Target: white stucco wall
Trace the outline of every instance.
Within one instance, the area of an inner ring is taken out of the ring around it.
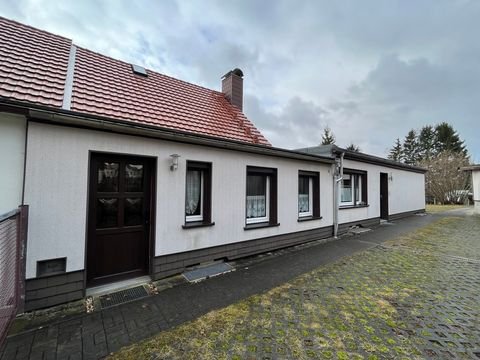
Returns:
[[[84,270],[87,218],[88,163],[90,151],[99,151],[142,156],[152,156],[157,158],[157,179],[155,256],[163,255],[332,225],[333,221],[333,185],[330,165],[239,152],[118,134],[34,123],[30,123],[27,152],[25,195],[25,203],[30,205],[29,224],[29,237],[27,251],[27,278],[36,277],[36,261],[67,256],[67,271]],[[424,175],[345,159],[344,167],[368,171],[368,207],[339,210],[339,222],[344,223],[380,217],[379,192],[381,171],[390,174],[392,179],[389,183],[389,211],[390,215],[424,208]],[[280,226],[245,231],[245,197],[247,165],[278,168],[278,219]],[[185,172],[186,160],[206,161],[212,163],[212,220],[215,226],[182,230],[184,221]],[[298,222],[298,170],[320,171],[320,198],[321,220]],[[169,170],[170,156],[173,152],[181,155],[178,170],[173,172]]]
[[[15,209],[21,204],[22,198],[24,163],[25,143],[26,121],[23,116],[0,112],[0,205],[0,215]]]
[[[472,172],[473,192],[474,206],[475,212],[480,213],[480,170],[473,170]]]
[[[36,261],[67,256],[67,271],[83,270],[85,257],[89,150],[158,157],[156,210],[157,214],[155,256],[185,251],[279,234],[333,225],[333,200],[331,166],[317,163],[244,153],[145,138],[34,123],[29,126],[26,174],[25,203],[30,204],[29,235],[27,254],[27,278],[35,277]],[[278,220],[281,226],[245,231],[245,209],[246,165],[278,168]],[[184,230],[185,160],[212,161],[212,220],[216,224],[211,227]],[[321,196],[320,205],[323,219],[299,223],[297,210],[298,170],[320,171]],[[178,171],[169,171],[170,154],[174,153],[181,154]]]
[[[387,173],[392,179],[388,181],[389,203],[389,215],[418,210],[425,208],[424,174],[397,169],[389,168],[382,166],[369,164],[351,160],[344,160],[344,168],[367,171],[368,185],[368,207],[339,209],[339,223],[345,223],[358,221],[364,219],[376,218],[380,217],[380,173]]]
[[[418,173],[395,169],[385,169],[392,178],[389,182],[389,213],[390,215],[423,209],[425,209],[425,175],[422,173]]]

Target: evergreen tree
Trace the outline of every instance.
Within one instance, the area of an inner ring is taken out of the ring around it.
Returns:
[[[388,156],[388,159],[399,162],[402,162],[403,158],[402,149],[402,145],[399,138],[397,138],[394,145],[390,150],[390,152]]]
[[[419,148],[417,140],[417,136],[416,131],[413,129],[408,132],[408,133],[404,140],[403,144],[402,153],[403,159],[406,164],[414,165],[420,159],[419,152]]]
[[[457,132],[453,128],[450,124],[444,122],[439,124],[435,126],[436,138],[436,142],[437,146],[436,151],[439,153],[445,151],[450,151],[456,153],[460,153],[466,156],[467,155],[467,151],[463,141],[460,138]]]
[[[436,147],[437,135],[435,129],[430,125],[425,125],[421,130],[418,136],[419,155],[420,159],[429,159],[436,154]]]
[[[345,149],[347,150],[356,152],[360,152],[360,150],[359,146],[356,145],[352,143],[350,143],[350,145]]]
[[[336,140],[334,135],[330,128],[327,126],[324,130],[324,132],[322,136],[322,140],[321,145],[326,145],[335,144],[335,140]]]

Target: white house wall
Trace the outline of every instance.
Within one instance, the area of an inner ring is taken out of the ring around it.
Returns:
[[[473,170],[472,172],[473,192],[474,206],[475,212],[480,213],[480,170]]]
[[[27,251],[27,278],[36,277],[36,261],[67,256],[67,272],[84,269],[85,256],[89,151],[97,151],[157,157],[157,176],[155,256],[164,255],[269,236],[333,225],[333,202],[331,166],[305,161],[258,155],[166,141],[88,130],[34,123],[30,123],[29,128],[26,172],[25,203],[30,205],[28,246]],[[245,231],[246,165],[278,168],[278,220],[280,226]],[[185,160],[207,161],[212,163],[212,220],[216,224],[210,228],[181,229],[184,222]],[[320,208],[323,219],[304,222],[298,222],[297,206],[298,170],[320,171]],[[180,154],[179,169],[173,172],[169,170],[170,155],[174,153]]]
[[[388,183],[389,193],[389,214],[391,215],[424,209],[425,209],[425,175],[422,173],[418,173],[395,169],[388,169],[388,173],[391,178]]]
[[[389,198],[389,215],[391,215],[425,209],[424,174],[412,172],[404,170],[389,168],[383,166],[370,164],[352,160],[344,160],[344,168],[367,171],[368,193],[368,206],[357,208],[347,208],[339,210],[339,223],[348,223],[358,221],[365,219],[380,218],[380,173],[387,173],[389,176],[388,186]]]
[[[16,209],[22,203],[23,176],[24,168],[25,139],[26,125],[26,119],[22,116],[0,112],[0,166],[0,215]]]

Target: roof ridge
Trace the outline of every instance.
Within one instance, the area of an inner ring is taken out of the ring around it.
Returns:
[[[224,95],[221,91],[216,90],[181,79],[173,77],[173,76],[162,73],[158,71],[147,68],[141,65],[138,65],[146,68],[144,69],[153,74],[158,75],[170,79],[174,81],[179,82],[202,89],[206,90],[211,91],[217,94]],[[73,42],[73,43],[77,48],[90,53],[122,63],[129,66],[133,64],[121,59],[118,59],[108,55],[80,46]]]
[[[46,35],[51,36],[53,36],[67,40],[72,44],[73,40],[71,38],[61,35],[59,35],[50,31],[45,30],[35,27],[31,25],[19,22],[15,20],[0,16],[0,21],[4,20],[4,21],[12,23],[15,23],[17,27],[18,26],[25,28],[28,28],[33,31],[39,32]]]

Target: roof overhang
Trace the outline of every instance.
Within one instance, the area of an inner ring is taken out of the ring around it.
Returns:
[[[230,150],[284,158],[300,160],[326,164],[332,164],[336,161],[331,157],[305,153],[265,145],[253,144],[227,139],[223,139],[211,136],[170,129],[132,121],[128,121],[81,113],[57,108],[53,108],[40,105],[21,102],[0,97],[0,111],[21,114],[25,115],[29,120],[52,124],[83,128],[160,139],[169,141],[200,145]]]
[[[320,146],[312,147],[308,148],[298,149],[296,150],[311,154],[315,153],[323,155],[330,154],[335,157],[344,154],[344,159],[362,162],[380,166],[414,172],[419,173],[426,173],[428,170],[424,168],[405,164],[391,160],[355,151],[351,151],[334,145],[324,145]]]

